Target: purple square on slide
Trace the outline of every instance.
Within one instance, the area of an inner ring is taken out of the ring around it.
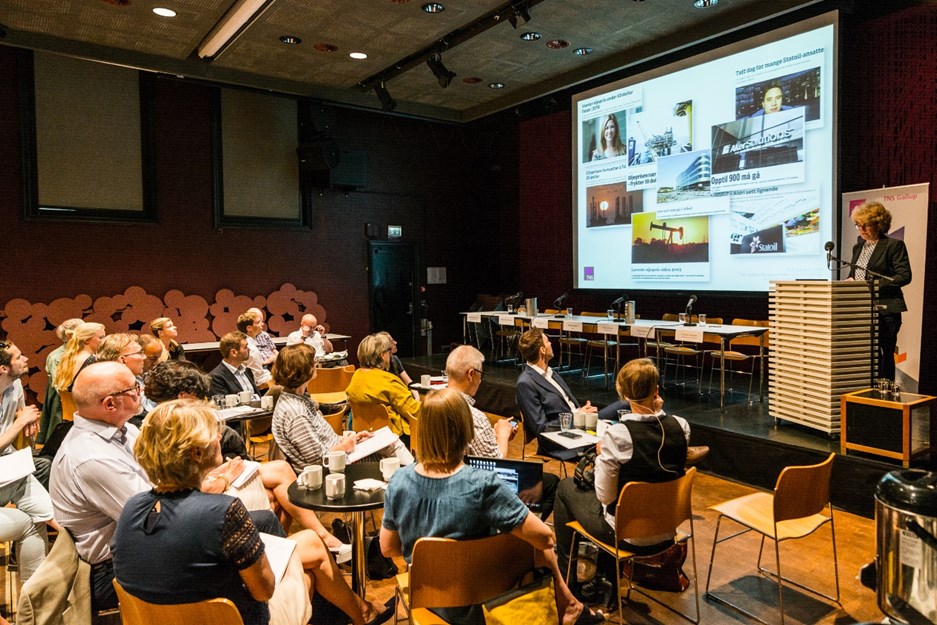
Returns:
[[[586,266],[584,269],[584,280],[589,281],[594,281],[595,276],[594,271],[594,267],[590,266]]]

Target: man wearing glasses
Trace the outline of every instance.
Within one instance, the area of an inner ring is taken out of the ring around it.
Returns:
[[[20,573],[24,581],[30,577],[45,558],[47,547],[46,523],[52,521],[53,511],[49,495],[34,475],[29,475],[0,487],[0,540],[16,540]],[[8,342],[0,342],[0,446],[0,455],[7,455],[16,451],[14,444],[20,434],[33,437],[37,432],[40,413],[36,406],[26,406],[21,379],[28,371],[27,358],[16,346]],[[15,509],[5,507],[11,503],[15,505]]]

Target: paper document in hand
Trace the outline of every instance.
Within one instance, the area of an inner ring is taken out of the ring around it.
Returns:
[[[244,468],[241,474],[230,483],[234,488],[239,488],[245,484],[259,469],[260,463],[255,461],[245,460],[244,463]]]
[[[398,437],[386,426],[372,433],[372,437],[357,443],[355,450],[348,454],[348,462],[353,463],[382,449],[398,441]]]
[[[296,546],[296,542],[292,540],[261,532],[260,536],[264,543],[267,557],[274,574],[277,585],[278,584],[286,570],[290,558]]]
[[[28,447],[13,453],[0,456],[0,486],[4,486],[11,483],[19,480],[31,474],[35,471],[35,466],[33,460],[32,450]]]

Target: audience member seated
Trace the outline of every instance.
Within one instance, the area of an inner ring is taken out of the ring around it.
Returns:
[[[398,345],[396,341],[389,332],[383,331],[378,333],[379,334],[384,336],[391,343],[392,347],[389,369],[387,370],[391,373],[398,376],[408,387],[414,382],[406,371],[402,362],[396,354],[398,353]]]
[[[555,506],[555,524],[559,565],[565,572],[569,559],[572,534],[566,523],[576,520],[590,533],[608,545],[615,541],[615,509],[622,486],[631,481],[664,482],[684,476],[690,430],[688,423],[682,417],[667,415],[663,408],[663,401],[659,395],[659,371],[650,359],[634,359],[622,367],[617,376],[616,387],[620,397],[630,402],[631,412],[621,421],[610,426],[598,446],[594,472],[594,490],[580,490],[571,478],[561,480]],[[657,553],[674,539],[672,534],[637,543],[628,543],[621,546],[633,552]],[[618,579],[613,558],[600,554],[600,566],[604,579],[614,582]]]
[[[63,354],[52,382],[58,391],[70,391],[73,383],[79,371],[84,367],[94,362],[93,355],[104,338],[106,333],[103,324],[91,322],[83,322],[75,328]]]
[[[237,498],[200,492],[200,485],[222,463],[218,422],[206,403],[178,399],[158,406],[150,415],[134,445],[134,453],[154,486],[129,498],[118,520],[112,545],[114,570],[125,591],[143,600],[159,604],[189,603],[223,596],[235,603],[246,625],[302,625],[311,617],[310,597],[316,592],[340,608],[355,623],[361,625],[380,615],[388,619],[392,611],[379,604],[364,601],[351,591],[318,536],[306,530],[292,536],[303,566],[307,592],[298,610],[285,606],[296,603],[296,585],[278,584],[265,553],[265,546],[243,504]]]
[[[255,337],[262,332],[262,325],[257,323],[255,317],[249,313],[242,313],[237,320],[237,330],[245,334],[249,356],[247,360],[244,364],[250,370],[253,375],[255,385],[259,388],[266,388],[269,384],[271,377],[270,372],[264,366],[263,359],[261,354]]]
[[[574,412],[578,409],[587,412],[597,412],[597,408],[588,401],[582,407],[565,382],[549,365],[554,353],[549,337],[539,328],[533,328],[523,333],[519,339],[518,345],[520,352],[526,363],[517,379],[515,396],[517,404],[524,414],[524,425],[531,437],[535,437],[549,427],[558,427],[558,414],[565,412]]]
[[[321,523],[314,511],[296,506],[288,499],[288,488],[296,479],[296,474],[286,461],[272,460],[260,464],[258,470],[263,486],[270,495],[261,503],[245,496],[245,502],[250,509],[270,510],[270,498],[286,512],[283,529],[288,532],[293,518],[303,527],[314,531],[337,556],[340,563],[350,559],[351,548],[329,533]],[[207,400],[211,383],[210,378],[193,363],[185,361],[167,361],[154,368],[147,380],[146,392],[159,404],[178,399]],[[243,493],[231,485],[244,469],[243,460],[247,455],[243,438],[231,427],[224,425],[220,428],[222,433],[221,446],[223,458],[229,459],[220,468],[219,478],[203,485],[202,492],[224,493],[237,496]]]
[[[219,395],[236,394],[243,391],[247,391],[259,396],[259,390],[251,370],[247,368],[246,364],[250,357],[247,345],[247,336],[238,330],[227,334],[222,337],[219,344],[222,360],[210,373],[212,395]]]
[[[308,465],[321,463],[326,453],[330,451],[352,452],[356,444],[371,437],[372,433],[364,431],[340,437],[324,419],[317,403],[306,395],[306,385],[316,376],[316,352],[304,343],[285,347],[278,355],[273,371],[273,381],[283,387],[273,414],[272,429],[275,440],[297,471]],[[380,452],[380,456],[398,455],[403,465],[412,463],[413,458],[404,445],[398,441]]]
[[[146,358],[137,335],[126,333],[116,333],[106,336],[95,353],[96,362],[116,361],[122,363],[128,367],[134,375],[142,388],[144,386],[143,373]],[[139,428],[148,411],[155,407],[155,402],[147,398],[145,394],[141,392],[141,408],[139,413],[129,421]]]
[[[15,541],[21,576],[24,582],[33,574],[45,558],[48,545],[46,523],[53,520],[52,504],[48,493],[34,474],[12,481],[0,487],[0,541]],[[26,406],[24,392],[20,378],[28,373],[27,359],[14,344],[0,341],[0,454],[5,455],[15,452],[14,444],[19,435],[34,436],[38,430],[39,410],[34,406]],[[6,507],[11,503],[17,507],[13,508]],[[48,483],[48,469],[46,469],[46,480]]]
[[[497,421],[493,428],[487,415],[476,408],[474,396],[479,388],[483,372],[484,355],[477,349],[468,345],[461,345],[452,350],[447,359],[445,372],[448,378],[448,387],[459,391],[469,407],[473,419],[474,436],[466,451],[466,455],[496,458],[506,458],[508,454],[508,443],[515,437],[517,425],[510,420],[503,418]],[[540,500],[542,505],[541,518],[545,521],[553,511],[555,494],[559,478],[552,473],[544,473]]]
[[[304,314],[301,320],[301,325],[299,330],[293,332],[288,335],[286,344],[289,345],[304,343],[316,350],[317,357],[321,358],[325,355],[333,351],[333,347],[326,335],[326,329],[320,324],[314,314]]]
[[[174,360],[185,360],[184,348],[175,340],[178,336],[178,331],[172,320],[167,317],[161,317],[154,320],[150,323],[150,329],[154,336],[162,343],[163,351],[159,362],[169,359]]]
[[[144,369],[144,373],[146,374],[162,361],[165,360],[162,356],[165,350],[162,343],[154,336],[150,334],[140,334],[139,339],[145,356]]]
[[[415,542],[422,537],[470,539],[491,535],[494,531],[509,532],[526,541],[538,550],[538,558],[553,570],[557,606],[563,625],[598,623],[604,620],[601,614],[593,614],[572,595],[557,564],[552,530],[542,521],[532,514],[504,482],[493,472],[473,468],[462,463],[466,449],[474,436],[471,413],[462,395],[454,389],[445,389],[428,394],[421,412],[421,428],[416,451],[419,462],[397,472],[387,487],[380,541],[382,551],[386,557],[403,556],[409,563]],[[459,616],[455,611],[447,611],[447,620]]]
[[[390,408],[390,428],[409,447],[410,429],[409,416],[419,417],[420,404],[400,378],[389,372],[390,358],[393,346],[388,338],[379,333],[366,336],[358,346],[357,354],[360,366],[354,373],[346,392],[350,402],[384,404]]]
[[[247,313],[251,315],[260,329],[260,331],[254,338],[257,344],[263,366],[269,368],[275,360],[278,351],[272,339],[267,330],[264,313],[261,309],[254,307],[247,310]]]
[[[50,352],[46,359],[45,370],[47,377],[45,396],[42,406],[39,431],[35,442],[42,444],[55,426],[62,421],[62,408],[61,399],[54,383],[55,373],[63,355],[67,344],[73,333],[75,328],[83,322],[81,318],[74,318],[65,321],[56,328],[55,334],[62,341],[62,345]]]

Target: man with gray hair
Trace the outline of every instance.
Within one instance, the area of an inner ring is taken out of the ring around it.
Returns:
[[[484,355],[477,348],[467,345],[461,345],[452,350],[446,361],[446,373],[448,377],[448,386],[460,392],[468,405],[472,415],[475,434],[466,451],[466,455],[496,458],[506,458],[508,453],[508,445],[517,432],[517,425],[508,419],[499,419],[493,427],[487,415],[475,407],[474,396],[480,385],[483,372]],[[537,493],[541,502],[541,518],[545,520],[549,517],[553,510],[555,495],[559,480],[557,476],[546,472],[543,474],[542,493]]]

